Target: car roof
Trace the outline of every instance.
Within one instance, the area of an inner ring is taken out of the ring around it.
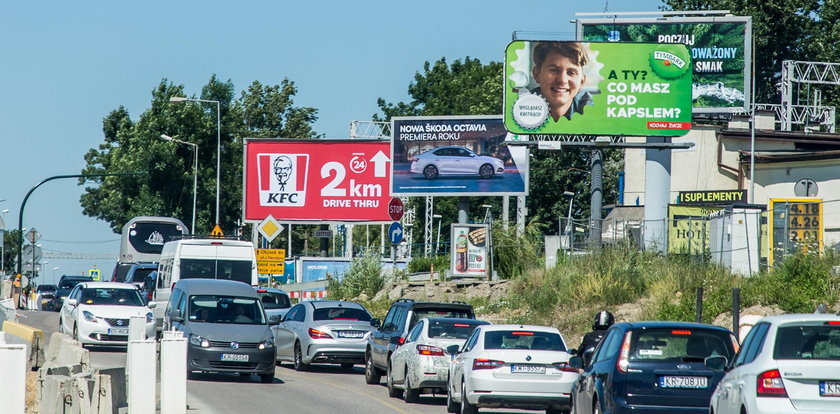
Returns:
[[[514,324],[501,324],[499,325],[483,325],[479,328],[485,331],[504,331],[517,330],[538,331],[559,333],[559,330],[553,327],[545,326],[534,325]]]
[[[457,323],[478,324],[490,324],[489,322],[481,320],[476,319],[460,318],[424,318],[419,321],[427,320],[431,323]]]
[[[92,280],[92,276],[78,275],[61,275],[60,280],[76,279],[91,280]]]
[[[317,309],[326,308],[339,307],[337,306],[346,307],[352,307],[360,309],[364,309],[364,307],[356,302],[348,301],[332,301],[328,300],[326,301],[306,301],[305,303],[311,304],[313,308]]]
[[[150,262],[145,262],[143,263],[134,263],[131,267],[138,268],[158,268],[158,263]]]
[[[764,317],[758,322],[768,322],[772,324],[782,324],[792,322],[828,321],[833,321],[840,320],[840,315],[828,313],[810,313],[806,314],[789,314],[769,316]]]
[[[211,294],[229,296],[244,296],[258,298],[256,290],[250,285],[242,282],[230,280],[208,279],[195,278],[193,279],[182,279],[177,282],[175,287],[193,294]]]
[[[262,291],[264,291],[268,293],[273,293],[282,294],[288,296],[290,295],[285,291],[281,289],[276,288],[264,287],[255,287],[254,286],[255,290]],[[262,293],[264,292],[260,292],[258,293]]]
[[[731,332],[727,329],[719,326],[709,324],[692,322],[672,321],[640,321],[636,322],[621,322],[613,325],[624,330],[637,329],[697,329],[716,330],[726,332]]]
[[[86,288],[114,289],[125,289],[136,290],[136,286],[130,283],[114,282],[110,282],[92,281],[90,282],[83,282],[79,284]]]

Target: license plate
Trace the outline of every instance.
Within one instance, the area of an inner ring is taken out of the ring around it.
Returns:
[[[129,328],[109,328],[108,330],[108,334],[110,335],[121,336],[128,335],[129,333]]]
[[[840,397],[840,381],[819,381],[819,390],[820,396],[829,397]]]
[[[678,388],[701,389],[708,388],[708,378],[700,376],[663,376],[659,378],[659,386],[663,388]]]
[[[245,354],[221,354],[221,361],[247,362],[249,359],[249,355]]]
[[[340,338],[352,338],[356,339],[364,337],[365,333],[364,331],[337,331],[337,336]]]
[[[545,374],[545,366],[541,365],[514,364],[511,364],[511,373],[526,373],[541,374]]]

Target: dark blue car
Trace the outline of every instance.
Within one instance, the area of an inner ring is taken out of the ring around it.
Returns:
[[[712,393],[724,374],[723,368],[736,354],[737,342],[733,334],[727,329],[705,324],[678,322],[632,322],[613,325],[594,352],[574,357],[570,361],[570,365],[584,369],[572,390],[573,413],[578,414],[663,413],[708,413],[709,402]]]

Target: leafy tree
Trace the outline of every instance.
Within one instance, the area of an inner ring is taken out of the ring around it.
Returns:
[[[140,171],[146,176],[82,178],[79,185],[87,185],[81,199],[84,214],[105,220],[116,233],[132,217],[144,215],[177,217],[188,223],[192,213],[193,147],[163,141],[159,137],[164,134],[199,145],[196,233],[209,233],[215,223],[217,135],[217,121],[216,104],[191,102],[173,103],[169,99],[174,96],[185,96],[183,85],[175,85],[164,79],[152,91],[151,106],[134,122],[124,107],[119,107],[103,119],[103,143],[85,153],[84,174]],[[221,122],[220,157],[220,226],[229,234],[241,217],[243,139],[247,137],[296,138],[311,138],[316,136],[311,125],[317,118],[317,109],[294,106],[293,96],[298,92],[293,82],[285,78],[280,85],[264,86],[256,81],[236,100],[233,83],[220,81],[213,74],[197,99],[219,101]]]

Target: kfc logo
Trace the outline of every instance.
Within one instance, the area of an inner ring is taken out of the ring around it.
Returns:
[[[257,155],[259,184],[260,188],[260,206],[284,206],[289,207],[304,206],[306,201],[307,175],[309,159],[309,154],[268,154],[262,153]]]

